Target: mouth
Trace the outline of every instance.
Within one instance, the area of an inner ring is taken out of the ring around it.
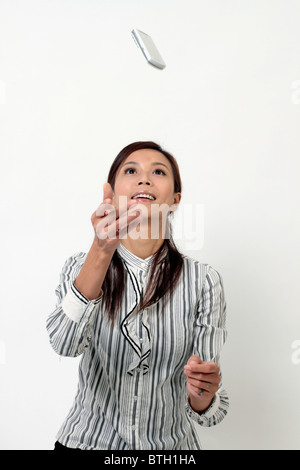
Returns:
[[[146,191],[142,191],[134,194],[131,198],[132,199],[136,200],[140,202],[150,202],[156,200],[156,197],[151,193]]]

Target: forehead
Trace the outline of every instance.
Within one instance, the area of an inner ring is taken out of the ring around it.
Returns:
[[[156,162],[160,162],[167,166],[171,171],[171,166],[169,160],[160,152],[156,150],[152,149],[141,149],[133,152],[121,163],[125,164],[128,161],[139,163]]]

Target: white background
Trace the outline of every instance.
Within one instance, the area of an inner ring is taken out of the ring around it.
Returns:
[[[299,268],[300,44],[300,2],[293,0],[97,0],[0,0],[0,111],[1,197],[0,442],[1,449],[52,449],[56,433],[71,406],[77,385],[77,359],[59,359],[49,345],[44,323],[56,304],[55,290],[63,263],[72,253],[89,250],[93,235],[90,217],[102,200],[102,188],[113,160],[121,148],[135,140],[155,140],[175,155],[183,181],[182,204],[204,205],[204,238],[190,251],[182,239],[177,242],[179,248],[190,256],[210,264],[222,274],[227,298],[229,337],[222,356],[224,382],[231,399],[230,412],[222,424],[214,428],[198,428],[204,449],[299,449],[299,405],[300,364],[292,360],[293,342],[300,339],[299,302]],[[134,27],[151,35],[167,65],[163,71],[150,67],[130,35]]]

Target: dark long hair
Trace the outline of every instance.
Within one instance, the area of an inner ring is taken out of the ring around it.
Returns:
[[[178,282],[183,266],[183,256],[178,250],[173,240],[171,223],[169,226],[169,238],[165,238],[164,242],[158,251],[154,254],[150,268],[149,282],[145,293],[138,307],[137,313],[147,308],[156,303],[160,299],[165,297],[164,301],[169,300]],[[105,311],[112,323],[114,322],[123,298],[125,287],[125,270],[121,259],[116,249],[114,253],[102,286],[103,294],[102,302],[105,308]],[[114,188],[116,175],[120,165],[129,155],[135,151],[143,149],[153,149],[162,153],[169,161],[173,170],[174,182],[174,192],[181,192],[182,186],[178,165],[174,157],[168,152],[163,149],[157,143],[150,141],[139,141],[131,144],[122,149],[115,159],[110,168],[107,180],[114,191]],[[166,256],[162,256],[165,252],[166,247],[167,251]]]

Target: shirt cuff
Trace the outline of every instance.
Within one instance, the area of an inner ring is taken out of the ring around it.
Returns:
[[[220,396],[218,392],[216,392],[212,401],[208,408],[205,411],[201,412],[194,411],[190,404],[188,400],[188,398],[186,402],[186,410],[189,417],[195,421],[200,425],[204,425],[209,423],[208,422],[215,414],[219,408],[220,404]]]
[[[101,301],[103,294],[102,288],[100,296],[96,299],[90,300],[85,297],[78,289],[73,282],[70,286],[70,288],[60,304],[65,314],[74,322],[78,323],[82,317],[88,305],[97,305]]]

